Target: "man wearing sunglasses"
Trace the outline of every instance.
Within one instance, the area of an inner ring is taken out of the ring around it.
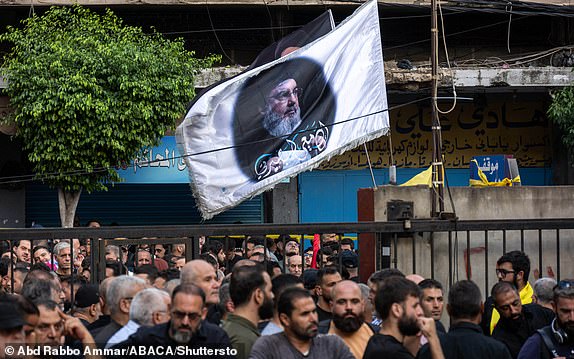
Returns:
[[[499,258],[496,264],[496,273],[498,280],[511,283],[518,289],[522,305],[533,303],[533,298],[534,292],[532,287],[528,281],[530,270],[530,259],[523,251],[510,251]],[[494,298],[490,295],[485,302],[485,308],[481,324],[483,331],[486,335],[491,335],[500,318],[500,314],[494,307]]]
[[[564,280],[559,282],[554,291],[553,305],[556,313],[556,317],[550,325],[539,330],[526,341],[519,354],[517,359],[574,358],[574,280]]]
[[[172,295],[171,318],[169,322],[151,327],[141,328],[124,342],[112,347],[116,349],[134,347],[150,347],[166,349],[168,347],[172,348],[176,347],[194,349],[206,348],[217,349],[224,349],[226,354],[231,346],[229,338],[223,329],[204,320],[207,313],[205,302],[205,295],[202,289],[192,284],[178,285],[174,290]],[[225,354],[217,356],[225,358],[233,356]],[[201,355],[195,357],[209,357],[207,354]],[[178,357],[191,357],[185,354]]]

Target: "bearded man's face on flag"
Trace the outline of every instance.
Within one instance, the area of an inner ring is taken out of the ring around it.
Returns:
[[[267,96],[267,104],[263,120],[263,127],[268,131],[270,135],[277,137],[285,136],[291,134],[301,123],[301,116],[299,102],[299,95],[303,92],[301,88],[297,87],[297,82],[293,79],[288,79],[283,81],[270,91],[269,96]]]

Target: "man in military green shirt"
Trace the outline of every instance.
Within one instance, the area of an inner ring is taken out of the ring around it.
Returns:
[[[273,296],[271,279],[263,267],[259,264],[255,266],[245,266],[237,268],[232,272],[230,284],[230,296],[235,306],[234,312],[229,314],[223,325],[223,328],[229,336],[232,345],[237,351],[237,359],[244,359],[248,358],[253,345],[260,335],[257,326],[260,320],[270,319],[273,315]]]

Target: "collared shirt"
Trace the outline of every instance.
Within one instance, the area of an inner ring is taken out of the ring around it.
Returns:
[[[282,332],[285,330],[280,326],[276,324],[272,321],[270,321],[261,332],[261,336],[271,335]]]
[[[361,326],[356,332],[351,333],[341,332],[334,324],[332,320],[330,326],[328,334],[334,334],[340,337],[345,343],[349,348],[352,354],[358,359],[363,358],[364,353],[368,343],[371,337],[375,334],[368,324],[364,323]]]
[[[533,302],[533,298],[534,292],[532,287],[528,281],[523,289],[519,293],[522,305],[529,304]],[[497,310],[493,307],[492,314],[490,324],[490,335],[493,331],[500,318],[500,315]]]
[[[116,344],[120,343],[128,339],[129,336],[133,334],[139,329],[140,325],[130,319],[127,324],[121,329],[114,334],[108,341],[105,347],[109,348]]]
[[[230,313],[229,313],[226,320],[224,322],[222,327],[229,337],[232,345],[237,351],[237,359],[247,359],[254,343],[261,336],[255,325],[250,321],[243,317]]]

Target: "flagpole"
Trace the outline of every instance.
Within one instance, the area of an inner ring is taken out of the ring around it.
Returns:
[[[432,90],[431,97],[432,109],[431,113],[432,119],[433,150],[432,157],[432,170],[431,217],[435,218],[439,217],[440,213],[444,212],[444,199],[443,176],[442,149],[441,128],[437,108],[438,86],[438,32],[437,9],[437,0],[431,0],[431,55],[432,77]]]

